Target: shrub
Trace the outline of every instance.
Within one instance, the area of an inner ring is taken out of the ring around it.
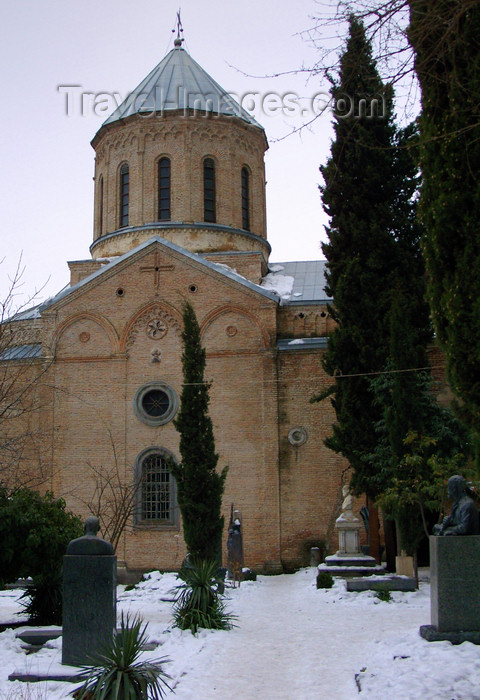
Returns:
[[[317,572],[316,585],[317,589],[323,589],[332,588],[334,581],[333,577],[330,573],[325,571]]]
[[[218,576],[218,564],[216,560],[193,560],[184,565],[177,576],[184,582],[176,587],[177,592],[173,614],[175,626],[183,630],[190,629],[194,635],[199,628],[231,630],[233,616],[226,612],[220,591],[223,590],[223,583]]]
[[[94,666],[87,667],[77,676],[85,683],[71,694],[78,700],[127,700],[131,699],[140,700],[162,700],[165,688],[171,689],[167,682],[169,676],[162,669],[162,664],[169,661],[165,657],[151,661],[138,661],[139,656],[146,641],[146,632],[147,624],[142,626],[142,621],[139,617],[135,617],[130,621],[128,614],[125,619],[122,614],[120,631],[113,634],[110,643],[99,656],[93,659]]]
[[[257,579],[257,574],[252,571],[249,569],[244,569],[242,573],[242,580],[245,581],[256,581]]]
[[[376,590],[375,594],[377,598],[381,601],[386,602],[391,602],[392,598],[390,590],[385,588],[381,588]]]
[[[43,495],[26,488],[15,490],[0,489],[0,540],[2,544],[0,551],[0,569],[2,580],[6,582],[31,576],[33,583],[24,596],[28,599],[25,606],[33,622],[40,624],[61,624],[61,571],[63,556],[70,541],[82,535],[83,529],[80,519],[65,509],[65,501],[56,498],[50,492]]]
[[[49,573],[44,573],[34,576],[32,582],[22,596],[21,602],[25,610],[29,617],[29,622],[33,624],[44,625],[56,625],[61,626],[62,622],[62,604],[63,600],[62,589],[62,576],[60,568],[54,569]]]

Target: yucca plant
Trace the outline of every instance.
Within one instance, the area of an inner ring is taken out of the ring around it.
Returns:
[[[110,642],[99,655],[92,659],[92,666],[86,666],[78,676],[79,680],[84,680],[83,685],[71,694],[78,700],[162,700],[165,689],[171,689],[166,680],[170,677],[163,670],[161,665],[169,660],[164,657],[151,661],[138,661],[147,638],[146,631],[147,623],[143,624],[141,618],[137,616],[131,619],[122,615],[120,631],[113,634]]]
[[[183,582],[176,587],[176,596],[173,614],[175,626],[183,630],[189,629],[195,634],[199,628],[229,630],[232,626],[233,616],[226,612],[219,590],[223,590],[217,560],[197,560],[190,561],[181,569],[178,576]]]

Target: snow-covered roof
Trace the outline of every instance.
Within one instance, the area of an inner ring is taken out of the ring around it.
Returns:
[[[13,316],[9,319],[12,321],[35,320],[34,319],[40,318],[40,308],[41,304],[36,305],[36,306],[28,308],[18,312]]]
[[[302,350],[323,348],[327,347],[327,337],[312,337],[307,338],[283,339],[277,340],[277,347],[279,351],[283,351]]]
[[[240,106],[181,46],[176,46],[163,59],[106,120],[103,126],[136,114],[144,113],[161,115],[164,111],[190,109],[237,117],[257,127],[262,128],[245,109]]]
[[[325,292],[326,281],[325,276],[326,260],[317,261],[298,261],[275,263],[269,263],[269,272],[262,282],[265,288],[277,291],[282,298],[282,304],[308,304],[333,301]]]

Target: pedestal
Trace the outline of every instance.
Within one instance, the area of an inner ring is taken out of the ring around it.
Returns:
[[[454,643],[469,641],[480,644],[480,589],[478,582],[480,567],[480,536],[430,536],[431,615],[431,624],[420,627],[420,635],[429,641],[448,640]]]
[[[92,656],[101,651],[105,644],[109,642],[116,627],[116,556],[108,555],[66,555],[64,559],[63,574],[63,621],[62,644],[62,663],[75,666],[92,664]]]
[[[364,554],[360,551],[359,534],[361,523],[359,519],[355,517],[346,517],[342,514],[336,521],[335,526],[338,531],[339,543],[339,549],[335,555],[326,556],[324,564],[319,564],[318,571],[327,571],[333,575],[344,576],[348,576],[369,575],[375,573],[381,573],[384,571],[383,567],[377,566],[374,558]]]
[[[336,556],[355,555],[353,556],[361,555],[360,546],[359,533],[361,525],[360,521],[356,518],[352,519],[343,519],[341,515],[336,521],[335,527],[338,531],[339,543],[339,549]]]

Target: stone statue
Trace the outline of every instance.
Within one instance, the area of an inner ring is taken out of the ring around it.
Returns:
[[[353,504],[354,500],[352,494],[351,494],[349,485],[345,484],[342,488],[342,492],[343,500],[341,508],[342,508],[342,512],[337,520],[356,521],[358,520],[353,513]]]
[[[447,485],[449,499],[453,500],[453,506],[450,515],[444,518],[443,522],[434,526],[433,530],[433,534],[439,536],[478,535],[480,531],[479,524],[479,515],[478,510],[474,502],[466,493],[466,481],[462,476],[456,475],[450,478]]]
[[[243,563],[243,541],[241,529],[241,520],[232,514],[228,532],[227,547],[227,558],[228,578],[235,580],[239,580],[242,573]]]
[[[99,519],[95,516],[88,516],[85,522],[84,529],[84,536],[73,540],[68,545],[66,555],[114,555],[114,551],[112,545],[99,537],[97,535],[99,528]]]
[[[116,623],[116,586],[117,560],[111,544],[98,537],[99,519],[93,515],[85,520],[84,536],[73,540],[68,545],[66,554],[63,559],[63,613],[62,636],[62,664],[73,666],[82,666],[91,665],[93,656],[102,653],[105,646],[112,638]]]

